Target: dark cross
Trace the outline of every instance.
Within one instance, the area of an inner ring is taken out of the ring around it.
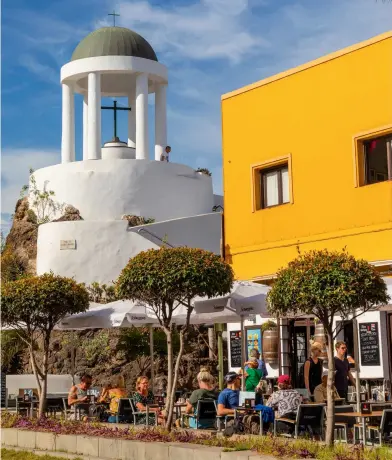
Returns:
[[[113,102],[113,107],[109,106],[102,106],[101,109],[106,109],[115,111],[114,112],[114,133],[113,142],[119,142],[119,138],[117,136],[117,111],[119,110],[123,110],[130,111],[133,109],[126,107],[117,107],[117,102],[115,99]]]
[[[114,9],[113,12],[108,14],[109,15],[113,16],[113,24],[114,28],[116,26],[115,23],[115,18],[120,16],[120,14],[116,14]]]

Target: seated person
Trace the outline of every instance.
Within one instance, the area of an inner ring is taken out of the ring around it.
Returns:
[[[142,376],[137,378],[136,383],[136,390],[133,395],[133,399],[135,403],[136,407],[139,411],[146,411],[146,406],[154,404],[154,396],[151,390],[149,390],[149,380],[147,376]],[[150,413],[156,412],[157,414],[159,424],[164,424],[164,419],[163,412],[158,408],[149,408]],[[138,424],[146,424],[146,415],[142,416],[138,416],[136,420]],[[155,415],[149,415],[148,424],[152,426],[155,425]]]
[[[234,372],[230,372],[225,376],[225,380],[227,387],[218,395],[218,406],[217,415],[221,416],[232,415],[234,414],[234,409],[239,406],[239,392],[241,385],[241,376]]]
[[[327,399],[327,389],[328,371],[324,371],[322,377],[322,383],[316,387],[313,394],[315,402],[320,403],[324,403]],[[335,387],[334,385],[333,388],[333,396],[335,400],[340,398]]]
[[[245,387],[246,391],[253,392],[255,391],[263,377],[262,371],[258,368],[259,364],[256,357],[248,359],[250,360],[244,364],[248,366],[245,371],[244,375],[246,379],[245,382]]]
[[[69,392],[68,397],[68,402],[69,406],[74,407],[79,406],[78,411],[81,416],[83,421],[87,421],[88,413],[88,409],[89,397],[87,394],[87,392],[90,388],[92,384],[92,376],[85,374],[82,375],[80,383],[72,386]],[[76,418],[74,413],[73,416],[72,418]]]
[[[214,390],[215,384],[215,380],[207,368],[201,368],[197,378],[199,389],[193,391],[190,397],[187,401],[187,405],[185,413],[188,414],[196,415],[196,409],[198,401],[202,399],[217,399],[217,394]],[[215,417],[210,420],[203,420],[199,423],[199,427],[204,428],[209,428],[214,427],[215,423]],[[196,420],[192,418],[186,419],[184,420],[189,420],[189,428],[196,428]]]
[[[291,388],[291,378],[287,375],[281,375],[278,379],[278,391],[274,392],[265,405],[277,410],[278,416],[280,418],[287,418],[295,420],[296,418],[298,407],[301,401],[301,396],[297,391]],[[277,421],[277,429],[282,432],[290,432],[295,429],[293,425]]]
[[[112,380],[111,386],[104,389],[98,401],[99,402],[105,402],[109,403],[109,407],[108,420],[109,423],[117,423],[116,415],[118,411],[119,403],[119,399],[128,397],[128,393],[125,387],[124,377],[120,375],[115,375]],[[118,421],[123,421],[120,417]]]

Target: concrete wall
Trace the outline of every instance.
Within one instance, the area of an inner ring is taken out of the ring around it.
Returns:
[[[144,160],[108,159],[72,162],[48,167],[37,170],[34,174],[39,190],[43,190],[45,183],[47,189],[55,192],[54,199],[58,202],[72,205],[79,210],[84,220],[120,220],[123,214],[151,217],[159,221],[203,214],[211,212],[214,202],[211,177],[201,174],[197,174],[192,168],[179,164]]]
[[[220,251],[221,227],[221,213],[211,213],[208,214],[156,223],[145,226],[136,227],[129,229],[132,232],[138,232],[142,227],[150,232],[174,246],[185,246],[205,249],[219,255]],[[156,243],[160,241],[145,232],[141,231],[140,234],[151,241]]]
[[[18,450],[31,451],[42,455],[46,450],[48,454],[76,460],[76,453],[78,459],[82,456],[83,460],[107,459],[120,460],[194,460],[202,458],[206,460],[272,460],[276,457],[259,455],[255,452],[247,451],[225,452],[223,448],[205,446],[187,443],[169,443],[133,441],[121,439],[76,435],[58,435],[48,432],[38,432],[9,428],[1,429],[1,439],[2,447]]]
[[[144,250],[159,247],[166,235],[168,242],[174,246],[186,246],[207,249],[219,255],[220,247],[221,217],[220,213],[212,213],[204,215],[151,224],[147,226],[128,228],[128,221],[78,221],[56,222],[40,225],[38,235],[37,268],[38,275],[52,270],[56,274],[75,278],[79,282],[84,282],[90,284],[94,281],[110,284],[114,282],[131,257]],[[76,249],[60,249],[60,240],[71,240],[75,242]],[[145,232],[138,233],[139,228],[144,228],[153,234]]]

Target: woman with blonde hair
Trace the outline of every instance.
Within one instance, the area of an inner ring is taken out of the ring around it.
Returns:
[[[125,383],[123,375],[117,375],[112,378],[111,386],[104,388],[102,393],[99,399],[99,402],[105,402],[109,403],[109,412],[108,423],[116,423],[116,415],[118,411],[119,399],[128,397],[128,393],[125,387]]]
[[[149,390],[149,381],[148,377],[144,376],[139,376],[136,381],[136,390],[133,397],[136,407],[139,411],[146,411],[146,406],[154,404],[154,396],[151,390]],[[163,414],[159,408],[149,408],[149,412],[154,413],[152,412],[157,412],[158,422],[163,424],[164,420]],[[148,425],[155,425],[155,415],[149,415]],[[137,420],[139,424],[146,424],[146,416],[140,416]]]
[[[304,378],[305,386],[309,393],[309,396],[312,396],[315,388],[321,384],[322,380],[323,364],[323,360],[318,359],[322,352],[322,345],[318,342],[314,342],[311,346],[311,357],[306,360],[304,364]]]
[[[185,411],[186,414],[192,415],[196,415],[196,410],[198,401],[202,399],[211,399],[216,400],[218,395],[214,390],[215,386],[215,378],[211,374],[207,367],[202,367],[198,373],[197,378],[199,389],[193,391],[189,399],[186,403],[187,405]],[[203,422],[199,422],[199,428],[210,428],[214,426],[215,420],[203,420]],[[189,418],[189,428],[196,428],[196,423],[193,418]]]

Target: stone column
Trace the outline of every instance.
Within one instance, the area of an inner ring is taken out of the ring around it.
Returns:
[[[88,93],[85,93],[83,99],[83,161],[88,160]]]
[[[136,159],[149,159],[148,130],[148,75],[144,73],[137,75],[136,80],[136,149]]]
[[[88,160],[101,159],[101,89],[100,74],[97,72],[88,73],[88,141],[87,139],[88,147]]]
[[[62,163],[72,162],[75,161],[75,131],[74,108],[74,95],[72,86],[63,82],[62,87],[62,131],[61,154],[61,159]]]
[[[135,99],[134,95],[130,94],[129,96],[128,94],[128,107],[131,107],[131,111],[128,111],[128,147],[136,148],[136,108]]]
[[[155,160],[160,161],[161,156],[165,150],[165,148],[167,145],[167,126],[166,103],[166,85],[158,85],[155,92]]]

